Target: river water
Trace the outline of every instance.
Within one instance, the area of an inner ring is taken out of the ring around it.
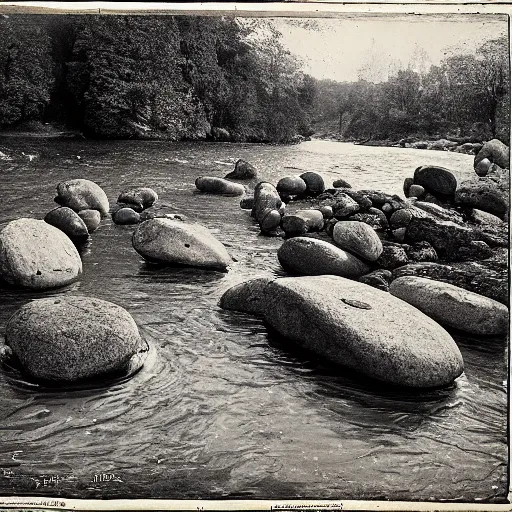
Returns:
[[[365,147],[317,140],[287,147],[241,144],[64,141],[0,138],[0,150],[37,155],[32,161],[0,162],[2,201],[0,224],[22,216],[41,218],[54,204],[55,186],[62,180],[81,177],[100,183],[113,203],[123,188],[144,185],[156,189],[162,202],[212,229],[236,259],[228,273],[192,269],[148,268],[131,246],[132,227],[114,225],[105,219],[83,255],[84,273],[79,282],[61,290],[37,294],[0,288],[0,338],[10,315],[32,298],[66,293],[93,296],[120,304],[130,312],[153,349],[143,369],[131,378],[82,390],[49,390],[24,380],[14,371],[0,371],[0,494],[98,498],[284,498],[503,501],[507,492],[507,380],[506,343],[505,339],[474,339],[454,334],[465,360],[466,373],[449,389],[415,392],[387,388],[322,363],[310,354],[298,351],[267,331],[263,322],[250,316],[221,310],[216,303],[225,289],[245,279],[263,275],[283,275],[275,255],[282,239],[262,237],[247,211],[240,210],[238,198],[194,194],[194,179],[199,175],[225,175],[238,157],[249,160],[259,169],[261,178],[276,182],[279,177],[307,170],[320,171],[327,179],[344,178],[356,188],[372,188],[402,194],[402,182],[421,164],[438,164],[451,169],[460,177],[472,174],[472,156],[410,149]]]

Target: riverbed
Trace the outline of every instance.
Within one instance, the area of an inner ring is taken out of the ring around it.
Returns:
[[[434,164],[450,168],[459,179],[472,175],[472,156],[437,151],[357,146],[348,143],[313,141],[294,146],[123,141],[70,141],[0,138],[0,150],[35,155],[31,160],[0,161],[1,190],[0,227],[10,220],[24,216],[41,218],[53,207],[56,184],[70,178],[88,178],[102,186],[113,204],[121,190],[135,185],[155,188],[163,205],[211,228],[236,260],[227,273],[194,269],[153,268],[145,264],[131,246],[132,226],[117,226],[106,218],[83,254],[84,273],[80,281],[62,289],[37,294],[0,287],[0,339],[11,314],[30,299],[61,294],[82,294],[112,301],[129,310],[152,349],[144,368],[133,377],[83,390],[46,389],[21,377],[15,370],[0,370],[0,495],[27,495],[87,498],[281,498],[503,501],[507,494],[507,345],[505,339],[476,339],[453,333],[464,357],[466,371],[451,388],[431,391],[405,391],[386,387],[320,361],[308,353],[297,350],[267,330],[262,321],[251,316],[221,310],[216,303],[227,288],[249,277],[284,274],[275,256],[282,239],[261,236],[249,213],[239,208],[239,199],[196,194],[193,180],[200,175],[224,176],[241,157],[256,165],[261,178],[275,183],[280,177],[309,170],[320,172],[327,180],[343,178],[356,189],[371,188],[402,195],[402,183],[419,165]]]

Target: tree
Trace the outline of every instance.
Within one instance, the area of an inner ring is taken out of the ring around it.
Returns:
[[[50,93],[53,83],[51,51],[50,40],[43,26],[39,25],[37,17],[23,16],[0,17],[0,84],[0,126],[5,127],[24,121],[41,120],[50,101]]]

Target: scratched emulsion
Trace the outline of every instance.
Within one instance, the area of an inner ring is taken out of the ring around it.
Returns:
[[[506,340],[500,339],[479,340],[457,337],[467,370],[452,388],[429,392],[409,392],[387,389],[339,368],[324,366],[308,354],[294,350],[253,317],[220,310],[216,303],[225,289],[244,279],[260,275],[282,275],[275,253],[282,240],[260,236],[248,213],[239,209],[239,199],[194,194],[194,179],[199,175],[225,175],[240,156],[257,166],[261,177],[276,182],[280,176],[301,172],[290,167],[321,172],[327,178],[343,177],[356,188],[375,188],[400,194],[403,181],[421,164],[438,164],[454,170],[459,177],[473,173],[471,156],[434,151],[363,147],[332,142],[311,142],[289,147],[223,144],[17,140],[0,139],[1,150],[41,155],[30,163],[0,162],[2,198],[0,224],[25,215],[40,218],[52,207],[55,188],[60,180],[82,177],[94,180],[104,188],[112,203],[123,188],[136,185],[152,186],[166,204],[211,228],[237,260],[228,273],[147,267],[131,247],[131,229],[104,221],[83,257],[84,276],[70,288],[38,294],[1,289],[0,330],[2,337],[9,315],[32,298],[66,293],[93,296],[117,303],[130,311],[153,349],[144,369],[130,379],[81,390],[45,390],[4,368],[0,373],[0,494],[24,494],[89,498],[320,498],[420,500],[503,500],[506,495],[506,465],[507,453]]]

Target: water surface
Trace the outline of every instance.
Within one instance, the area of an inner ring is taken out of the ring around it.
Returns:
[[[319,171],[328,179],[344,178],[357,189],[372,188],[401,194],[403,181],[421,164],[437,164],[453,170],[460,179],[473,173],[471,156],[443,152],[357,146],[335,142],[315,141],[288,147],[242,144],[170,143],[126,141],[110,142],[0,139],[0,149],[40,155],[31,162],[0,162],[2,201],[0,224],[22,216],[42,217],[54,204],[55,186],[62,180],[81,177],[100,183],[113,203],[123,188],[143,185],[156,189],[163,203],[212,229],[236,260],[228,273],[198,270],[147,267],[131,246],[132,227],[115,225],[105,219],[83,256],[84,274],[79,282],[60,290],[37,294],[0,288],[0,337],[11,314],[32,298],[64,294],[83,294],[115,302],[130,311],[153,350],[144,368],[132,378],[86,390],[48,390],[26,381],[14,372],[0,372],[0,494],[37,495],[88,498],[283,498],[502,501],[507,493],[507,447],[506,342],[502,339],[476,339],[455,335],[466,363],[466,373],[449,389],[413,393],[384,387],[339,368],[329,367],[307,353],[293,349],[256,318],[219,309],[216,302],[227,288],[245,279],[263,275],[284,276],[275,256],[282,239],[262,236],[247,212],[239,209],[239,199],[195,194],[194,181],[198,175],[225,175],[239,157],[254,163],[262,178],[275,182],[279,177],[307,170]]]

